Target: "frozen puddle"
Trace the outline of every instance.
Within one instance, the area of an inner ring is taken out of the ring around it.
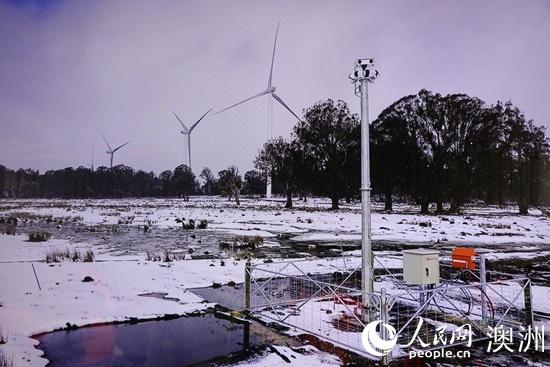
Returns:
[[[170,366],[206,365],[236,361],[249,356],[253,350],[259,349],[265,342],[264,338],[250,331],[249,324],[233,322],[214,313],[205,313],[199,315],[179,318],[170,320],[141,322],[133,324],[113,324],[80,328],[75,330],[59,331],[43,334],[36,337],[40,343],[38,348],[45,352],[45,356],[50,362],[49,366],[56,367],[91,366],[95,367],[106,366]]]

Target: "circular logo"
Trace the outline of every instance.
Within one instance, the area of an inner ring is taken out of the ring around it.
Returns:
[[[362,333],[362,342],[363,346],[368,353],[374,356],[379,357],[387,355],[396,344],[397,342],[397,337],[395,328],[388,324],[383,323],[379,320],[368,323]],[[376,329],[379,324],[386,330],[388,339],[387,341],[381,337]]]

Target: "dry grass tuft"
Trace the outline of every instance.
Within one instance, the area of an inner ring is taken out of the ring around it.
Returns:
[[[46,263],[56,263],[68,260],[75,262],[93,262],[95,259],[95,255],[93,251],[89,249],[83,252],[76,250],[71,251],[69,248],[62,250],[57,249],[48,252],[45,259]]]
[[[13,367],[14,365],[13,359],[6,354],[1,348],[0,351],[0,367]]]
[[[147,261],[160,262],[169,262],[186,260],[186,253],[178,252],[172,252],[166,251],[163,253],[147,252],[146,255],[146,259]]]
[[[254,249],[263,245],[264,239],[260,236],[237,236],[230,242],[223,241],[219,244],[221,248],[250,248]]]

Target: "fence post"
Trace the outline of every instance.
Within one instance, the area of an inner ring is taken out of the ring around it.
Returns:
[[[35,278],[38,285],[39,290],[41,291],[41,287],[36,271],[33,263],[31,263],[31,264]]]
[[[419,293],[419,307],[423,307],[427,299],[426,290],[427,290],[426,285],[420,285],[419,288],[420,292]]]
[[[531,281],[528,277],[524,282],[524,300],[526,316],[526,321],[527,325],[525,326],[533,326],[534,320],[532,301],[532,285]]]
[[[245,272],[244,293],[244,305],[245,311],[250,311],[251,301],[251,263],[249,259],[248,258],[245,264]]]
[[[385,288],[381,288],[380,303],[380,315],[382,323],[381,330],[381,336],[384,341],[388,339],[387,331],[385,326],[388,322],[388,312],[386,292]],[[384,354],[381,358],[381,362],[384,366],[388,365],[388,355]]]
[[[485,253],[481,251],[478,252],[479,258],[480,275],[481,299],[481,308],[482,316],[481,314],[482,323],[487,322],[487,309],[486,278],[486,264]]]

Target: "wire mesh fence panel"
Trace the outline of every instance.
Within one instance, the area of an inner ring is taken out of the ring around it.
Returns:
[[[390,295],[389,323],[397,329],[398,343],[402,348],[429,349],[440,348],[450,345],[466,344],[477,340],[488,339],[495,328],[501,326],[511,327],[516,333],[521,331],[523,326],[527,326],[528,322],[524,301],[525,289],[529,284],[527,278],[513,277],[508,279],[476,284],[443,283],[430,289],[411,291]]]
[[[251,309],[260,317],[281,323],[290,327],[289,332],[295,334],[308,333],[342,347],[361,352],[361,334],[364,328],[364,324],[361,317],[362,308],[360,271],[350,269],[342,271],[337,268],[321,266],[314,261],[302,261],[268,264],[251,267]],[[370,306],[375,309],[379,309],[379,297],[373,294],[369,299]]]

